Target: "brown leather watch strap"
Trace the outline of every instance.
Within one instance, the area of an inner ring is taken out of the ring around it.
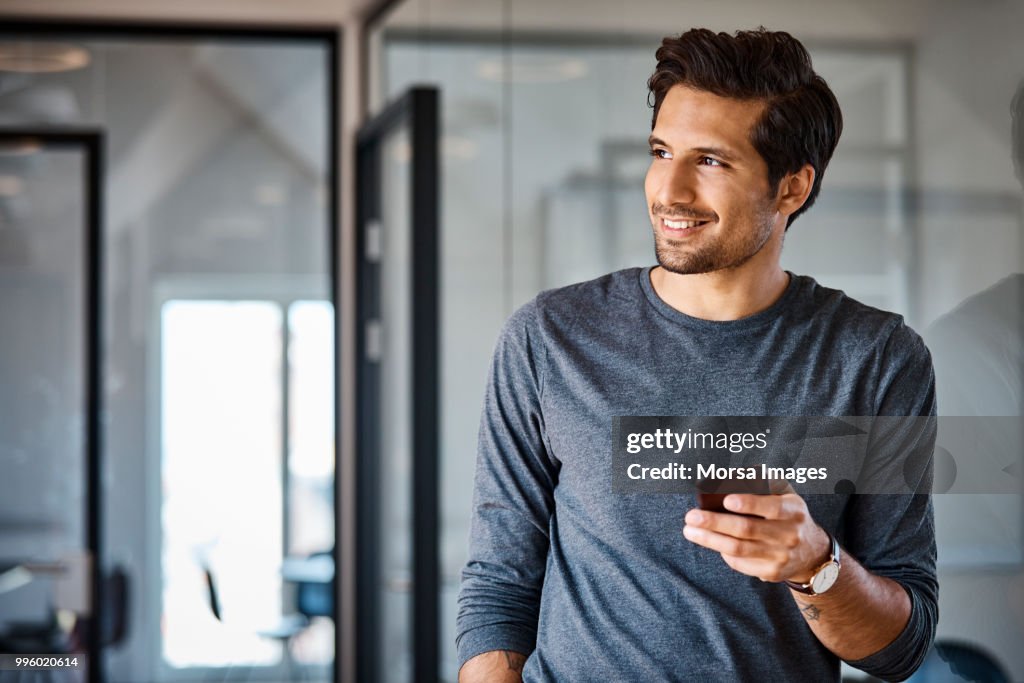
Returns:
[[[831,551],[829,559],[816,568],[811,577],[807,583],[803,583],[787,580],[785,582],[788,587],[795,591],[809,595],[817,595],[818,593],[814,590],[813,585],[815,578],[824,570],[829,566],[834,564],[841,568],[839,543],[833,534],[829,533],[828,535],[831,542]]]

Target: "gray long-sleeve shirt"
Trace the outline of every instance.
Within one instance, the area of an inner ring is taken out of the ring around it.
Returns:
[[[617,415],[934,415],[935,397],[931,358],[920,338],[896,315],[868,307],[807,277],[793,275],[783,296],[770,309],[737,321],[714,322],[689,317],[664,304],[651,287],[648,268],[634,269],[540,294],[510,317],[499,338],[487,387],[481,424],[468,562],[463,571],[457,622],[459,665],[483,651],[508,650],[529,654],[523,681],[838,681],[840,661],[813,636],[786,587],[736,573],[714,552],[686,541],[681,532],[685,512],[696,505],[693,495],[616,494],[611,491],[611,417]],[[834,495],[807,496],[811,515],[871,572],[898,581],[908,592],[912,607],[910,622],[894,642],[876,654],[851,664],[879,678],[901,680],[917,668],[932,640],[938,616],[932,505],[927,495]]]

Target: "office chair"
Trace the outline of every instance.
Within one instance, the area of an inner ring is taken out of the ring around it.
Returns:
[[[908,679],[908,683],[959,683],[963,681],[973,681],[979,683],[1009,683],[1010,679],[995,658],[973,643],[954,641],[937,641],[929,652],[922,666]]]
[[[300,608],[300,612],[281,616],[277,622],[253,631],[257,636],[278,641],[282,647],[282,656],[283,672],[287,681],[295,680],[293,676],[294,664],[291,654],[291,640],[308,627],[310,621],[309,616],[301,612],[302,600],[301,585],[297,602]],[[213,574],[209,566],[203,566],[206,581],[210,611],[219,622],[224,623],[222,616],[221,605],[218,592]],[[228,676],[225,671],[225,681]]]

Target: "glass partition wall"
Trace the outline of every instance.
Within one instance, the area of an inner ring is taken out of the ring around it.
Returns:
[[[442,496],[444,523],[441,530],[442,565],[443,663],[453,667],[455,599],[466,547],[479,402],[493,343],[503,318],[541,290],[582,281],[622,268],[649,264],[654,254],[643,194],[650,115],[644,94],[656,39],[603,44],[599,39],[565,42],[535,36],[521,43],[454,35],[422,43],[414,32],[396,31],[383,39],[384,92],[391,98],[423,77],[424,63],[429,64],[428,82],[437,82],[444,95],[441,153],[444,174],[442,209]],[[797,225],[785,251],[786,268],[810,273],[868,303],[898,311],[910,311],[911,262],[908,256],[913,227],[901,204],[909,186],[911,144],[907,134],[905,94],[909,56],[897,45],[869,51],[815,48],[816,66],[837,89],[846,106],[847,129],[828,176],[830,182],[814,210],[814,230]],[[445,678],[455,680],[455,670],[448,667]]]
[[[96,680],[98,672],[96,653],[103,635],[96,605],[101,597],[99,576],[90,570],[101,549],[98,509],[101,499],[96,486],[99,470],[98,288],[100,200],[101,136],[94,132],[6,131],[0,132],[0,289],[0,311],[4,316],[0,345],[0,467],[5,479],[0,497],[0,653],[13,654],[57,649],[70,655],[83,680]],[[0,680],[17,674],[0,672]]]
[[[283,31],[176,30],[121,26],[116,29],[6,24],[0,36],[0,128],[92,128],[104,134],[107,165],[100,183],[106,206],[102,240],[88,244],[80,230],[59,243],[46,237],[58,212],[72,229],[83,208],[57,190],[39,196],[32,178],[63,159],[26,148],[15,165],[0,158],[0,207],[4,281],[21,251],[52,259],[67,253],[67,277],[79,275],[84,251],[100,248],[104,265],[93,284],[102,285],[103,468],[97,492],[104,547],[97,566],[124,579],[100,604],[125,627],[108,635],[103,663],[109,681],[246,680],[328,680],[335,652],[333,587],[335,531],[333,231],[336,217],[334,136],[336,34]],[[4,287],[4,330],[23,317],[56,325],[25,341],[4,335],[3,361],[27,357],[48,366],[38,372],[22,362],[4,387],[7,396],[47,400],[52,436],[70,447],[81,441],[72,427],[86,418],[75,398],[83,391],[74,354],[89,316],[80,297],[66,296],[41,278],[20,277],[18,288]],[[0,538],[6,555],[34,496],[58,491],[6,466],[0,486]],[[28,580],[0,597],[53,610],[37,580]],[[53,474],[73,488],[81,483],[84,460]],[[16,432],[6,429],[0,438],[5,456],[24,448]],[[44,304],[56,296],[68,312],[55,318]],[[69,535],[85,522],[74,519]]]
[[[465,561],[479,414],[491,354],[503,319],[542,290],[577,282],[620,268],[654,263],[653,243],[643,192],[651,114],[646,85],[661,38],[696,26],[732,31],[758,25],[789,31],[804,41],[843,108],[845,128],[817,203],[787,234],[782,265],[872,305],[898,312],[927,339],[934,356],[943,413],[1020,416],[1024,394],[1024,290],[1020,286],[1024,257],[1020,183],[1024,140],[1024,49],[1011,27],[1024,20],[1020,4],[998,2],[983,13],[925,0],[864,11],[837,3],[817,8],[813,15],[791,0],[723,6],[689,2],[589,3],[585,12],[570,3],[405,0],[370,33],[373,105],[378,108],[413,84],[435,85],[442,92],[440,155],[442,173],[440,251],[440,549],[441,679],[457,680],[454,631],[459,575]],[[936,496],[942,597],[940,637],[984,641],[1016,677],[1024,677],[1024,659],[1014,643],[1024,634],[1021,495]]]

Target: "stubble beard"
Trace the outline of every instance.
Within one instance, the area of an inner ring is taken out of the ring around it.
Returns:
[[[763,249],[772,234],[773,224],[771,213],[767,207],[760,207],[747,220],[742,217],[732,223],[739,225],[753,225],[753,230],[745,231],[745,238],[731,243],[720,234],[709,240],[703,235],[704,243],[696,246],[688,246],[684,240],[676,240],[666,237],[655,224],[654,229],[655,251],[658,264],[667,271],[682,275],[701,274],[740,267]]]

